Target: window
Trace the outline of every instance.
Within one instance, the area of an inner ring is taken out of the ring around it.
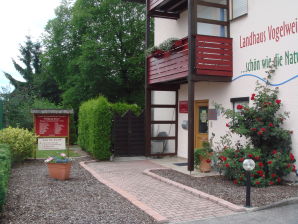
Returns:
[[[238,98],[231,98],[230,100],[232,103],[233,107],[233,111],[235,112],[239,112],[238,108],[237,110],[237,105],[239,105],[248,106],[249,102],[249,97],[240,97]]]
[[[248,12],[248,0],[232,0],[232,19],[234,19],[247,14]]]

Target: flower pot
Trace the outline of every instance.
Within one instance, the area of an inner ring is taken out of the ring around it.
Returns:
[[[210,158],[212,155],[212,153],[209,154],[211,155],[207,158],[201,157],[201,156],[199,157],[200,161],[199,168],[200,172],[210,172],[211,170],[211,162]]]
[[[69,179],[71,166],[71,163],[48,163],[48,170],[49,176],[55,179],[64,180],[65,180]]]

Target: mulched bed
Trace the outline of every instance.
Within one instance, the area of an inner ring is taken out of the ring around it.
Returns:
[[[0,224],[6,224],[10,223],[17,224],[39,224],[43,223],[52,224],[73,223],[77,224],[106,223],[134,223],[138,224],[143,223],[154,223],[153,219],[128,201],[104,185],[99,182],[77,163],[81,160],[89,160],[84,158],[74,160],[71,172],[71,179],[66,181],[60,181],[52,179],[48,177],[46,165],[41,161],[28,161],[13,168],[10,180],[7,201],[2,214],[0,212]]]
[[[160,170],[152,170],[153,173],[196,189],[218,197],[233,203],[241,206],[245,204],[245,198],[246,190],[245,186],[241,186],[233,184],[232,181],[225,180],[223,176],[200,177],[196,177],[187,175],[174,170],[168,169],[162,169]],[[257,207],[266,205],[271,204],[275,202],[293,197],[298,197],[298,186],[276,185],[265,188],[251,188],[251,201],[253,207]]]

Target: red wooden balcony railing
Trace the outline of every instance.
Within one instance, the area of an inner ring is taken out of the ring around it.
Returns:
[[[196,75],[204,80],[217,80],[216,77],[226,77],[228,81],[232,78],[233,72],[232,47],[232,38],[227,38],[210,36],[196,35]],[[175,47],[171,50],[157,57],[152,55],[147,58],[148,62],[148,83],[152,84],[177,80],[185,81],[188,74],[188,39],[186,38],[181,39],[181,46]]]

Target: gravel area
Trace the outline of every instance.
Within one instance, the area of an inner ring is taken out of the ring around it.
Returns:
[[[232,181],[225,180],[223,176],[200,177],[196,177],[187,175],[174,170],[168,169],[163,169],[159,170],[150,171],[161,176],[180,183],[185,185],[218,197],[238,205],[245,205],[245,198],[246,190],[245,186],[241,186],[233,184]],[[265,188],[251,188],[251,202],[253,207],[257,207],[266,205],[282,200],[293,197],[298,197],[298,186],[276,185]]]
[[[46,165],[41,161],[27,161],[22,164],[15,166],[12,170],[12,174],[10,179],[8,197],[2,215],[0,212],[0,224],[6,224],[10,223],[17,224],[52,224],[57,224],[76,223],[74,224],[110,223],[114,224],[121,223],[139,224],[144,223],[148,224],[155,223],[153,219],[128,201],[104,185],[99,182],[78,164],[79,161],[90,159],[82,158],[74,160],[72,168],[70,180],[64,181],[55,180],[48,177]]]

